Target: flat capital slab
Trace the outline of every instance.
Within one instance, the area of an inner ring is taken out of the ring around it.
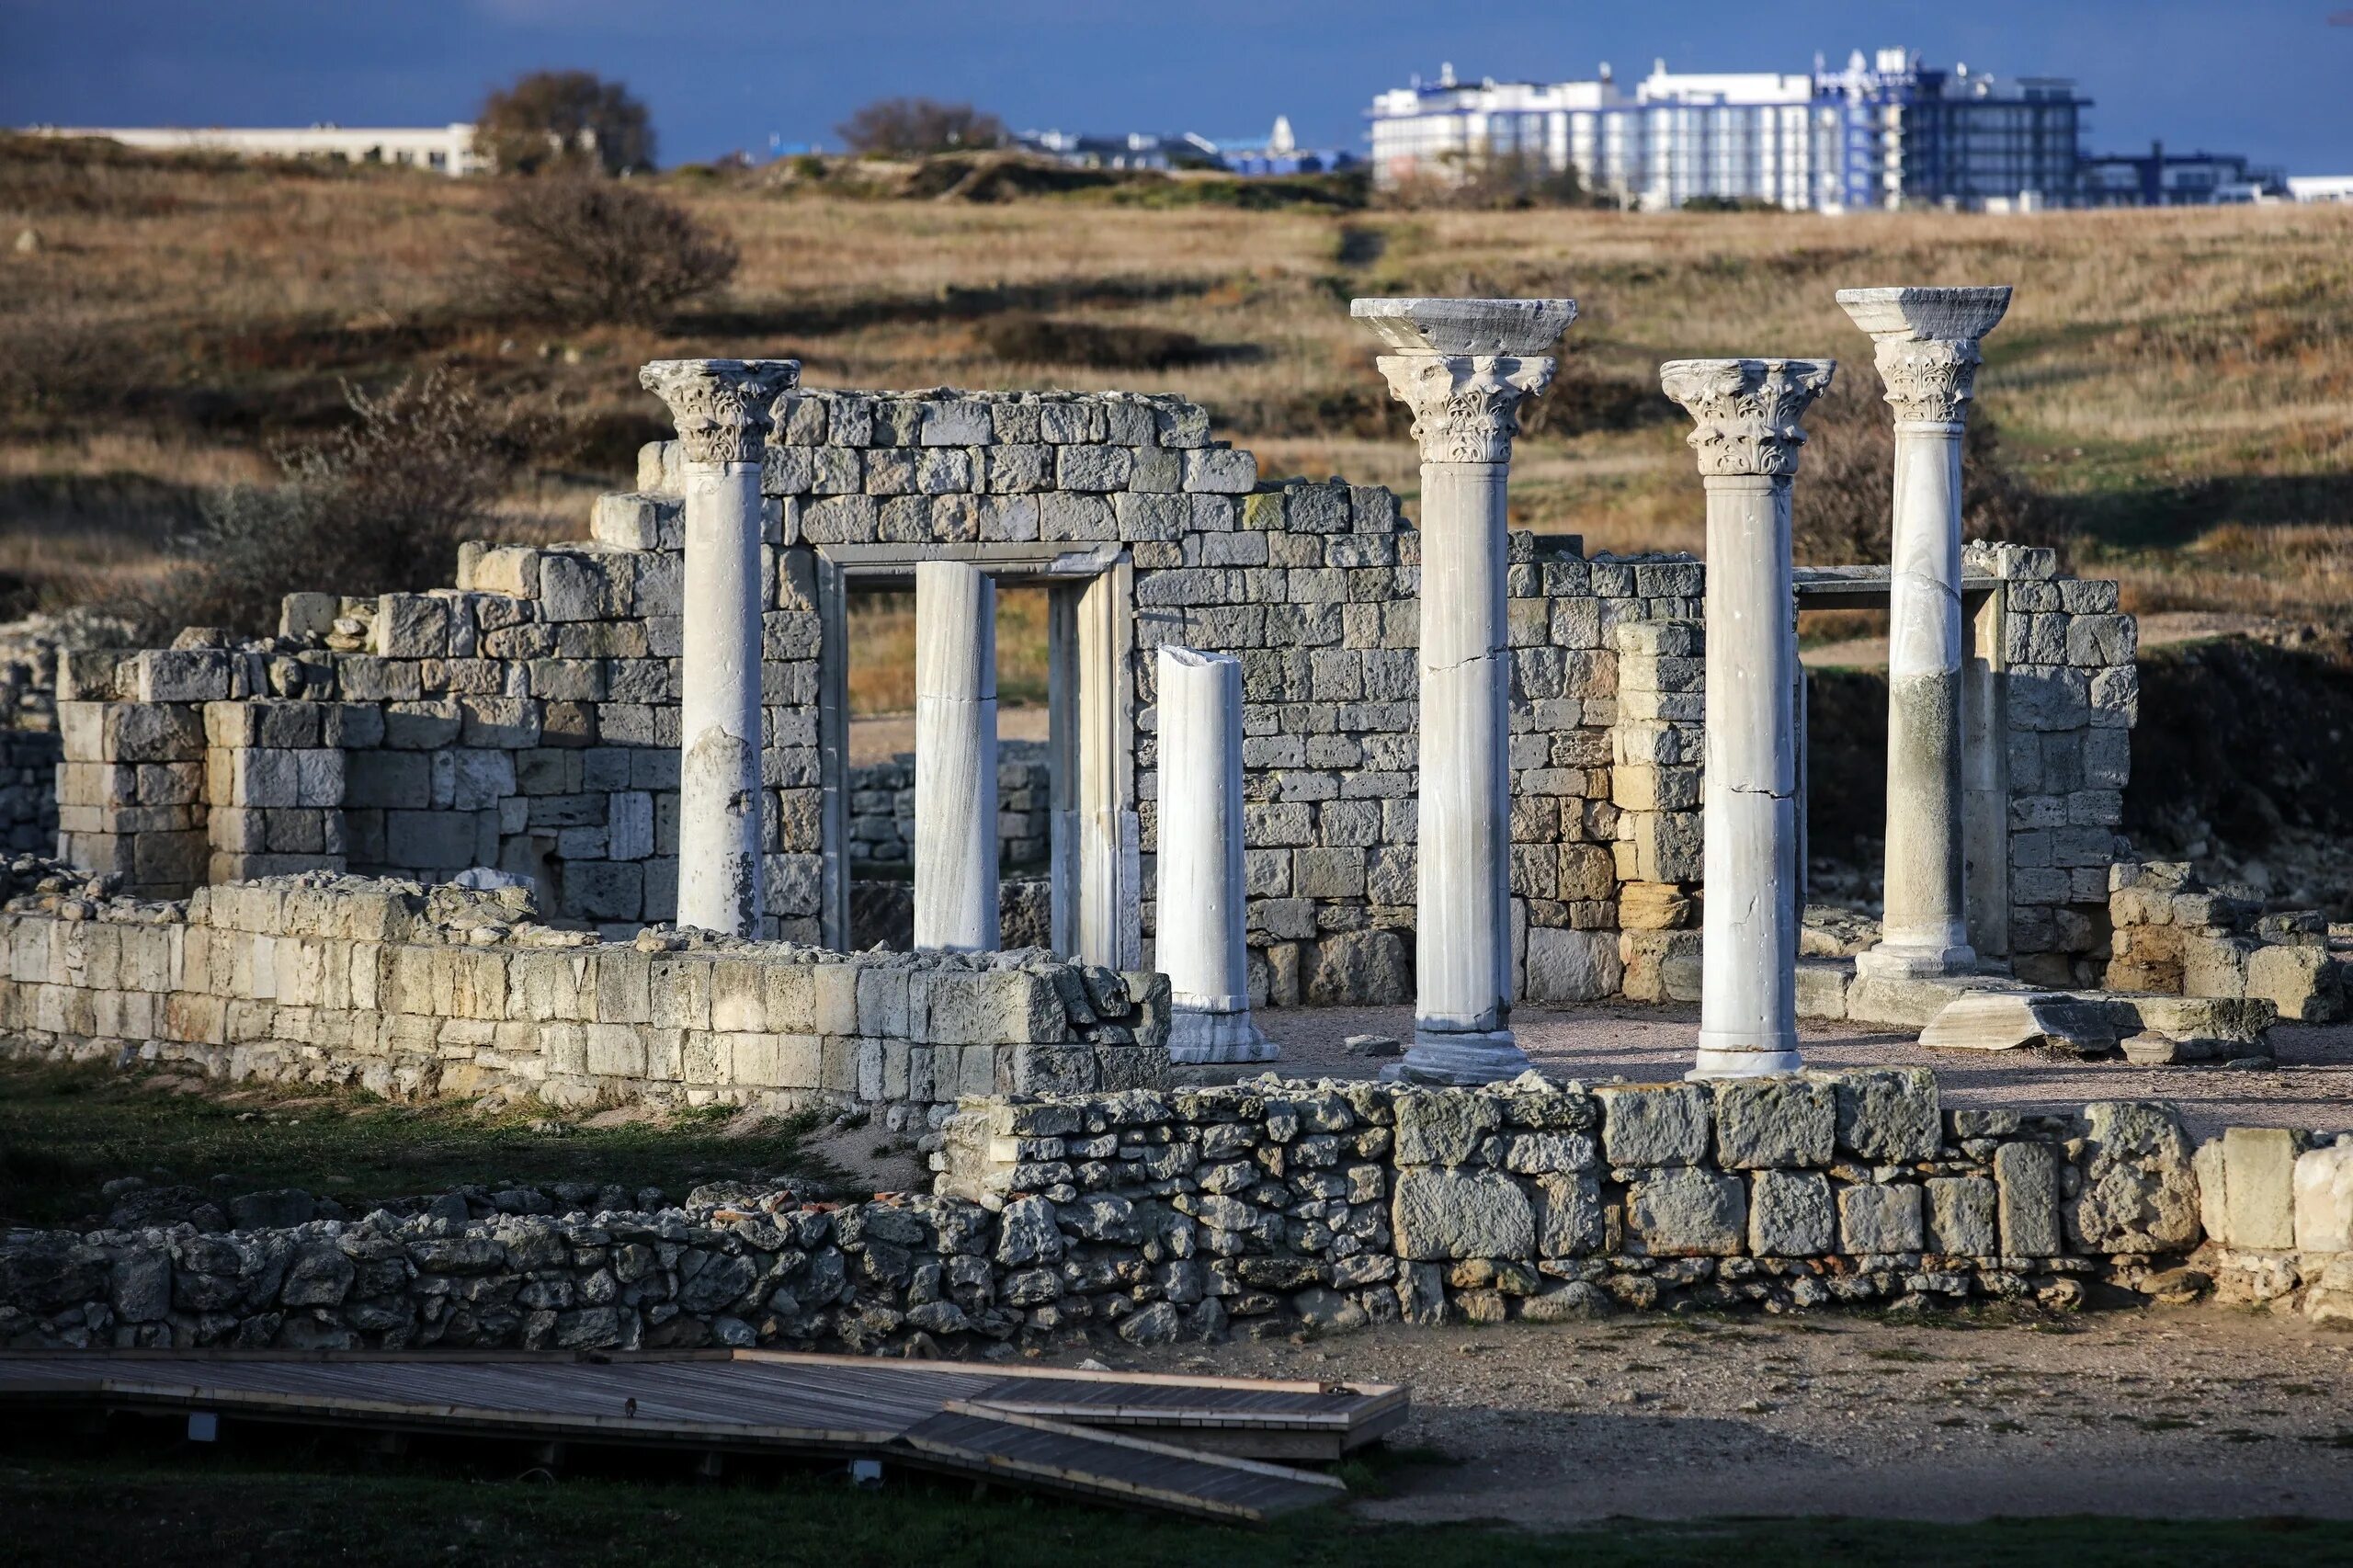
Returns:
[[[1548,354],[1577,313],[1574,299],[1484,299],[1359,298],[1351,301],[1350,315],[1368,324],[1384,342],[1401,352],[1450,355],[1522,357]]]
[[[1839,290],[1835,298],[1858,326],[1875,338],[1894,337],[1908,341],[1972,342],[1983,338],[2003,319],[2013,293],[2011,285],[1946,287],[1890,287]]]

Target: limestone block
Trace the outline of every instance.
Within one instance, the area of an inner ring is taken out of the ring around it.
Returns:
[[[2201,1221],[2218,1243],[2235,1249],[2286,1250],[2296,1247],[2295,1180],[2301,1147],[2295,1132],[2282,1129],[2233,1127],[2198,1152],[2203,1157],[2209,1148],[2217,1152],[2193,1169],[2200,1187]],[[2215,1191],[2207,1190],[2210,1171]]]
[[[1796,1010],[1800,1017],[1821,1019],[1842,1019],[1847,1017],[1846,993],[1853,978],[1851,960],[1801,960],[1796,968]]]
[[[138,701],[153,703],[199,703],[226,699],[232,696],[230,654],[222,649],[148,649],[136,656],[132,692]]]
[[[2245,996],[2272,1002],[2281,1018],[2314,1023],[2334,1022],[2345,1017],[2347,1007],[2342,967],[2323,946],[2278,944],[2258,948],[2247,955]]]
[[[1518,1184],[1497,1172],[1416,1165],[1398,1172],[1390,1216],[1397,1256],[1409,1261],[1427,1262],[1462,1259],[1530,1258],[1536,1255],[1536,1220],[1528,1198]]]
[[[2086,1250],[2111,1254],[2182,1252],[2197,1244],[2201,1231],[2189,1142],[2174,1107],[2155,1102],[2095,1102],[2085,1108],[2088,1129],[2078,1161],[2079,1187],[2065,1213],[2070,1239]]]
[[[1886,1163],[1931,1160],[1939,1153],[1941,1126],[1939,1101],[1934,1072],[1925,1067],[1860,1071],[1824,1075],[1836,1096],[1836,1142],[1839,1150],[1861,1160]]]
[[[1913,1254],[1925,1249],[1921,1187],[1909,1182],[1882,1185],[1852,1185],[1842,1187],[1837,1195],[1841,1252],[1852,1255]]]
[[[1394,1098],[1395,1126],[1393,1157],[1397,1165],[1458,1165],[1475,1159],[1486,1139],[1503,1125],[1503,1104],[1495,1096],[1465,1090],[1402,1090]]]
[[[2305,1152],[2297,1160],[2294,1174],[2294,1240],[2299,1251],[2313,1254],[2353,1254],[2353,1142],[2341,1137],[2335,1144]]]
[[[1548,1005],[1591,1001],[1616,994],[1623,982],[1624,969],[1614,933],[1532,926],[1527,933],[1523,999],[1532,1004]]]
[[[1599,1250],[1606,1244],[1607,1223],[1597,1179],[1592,1175],[1554,1172],[1539,1175],[1532,1184],[1539,1256],[1549,1258],[1585,1256]]]
[[[1819,1256],[1830,1252],[1834,1238],[1834,1212],[1827,1177],[1813,1172],[1766,1169],[1753,1176],[1749,1213],[1748,1251],[1758,1257],[1792,1257]]]
[[[1710,1099],[1708,1085],[1681,1083],[1659,1085],[1602,1085],[1595,1092],[1603,1110],[1603,1143],[1606,1158],[1613,1167],[1694,1165],[1707,1157],[1710,1133]]]
[[[2032,1048],[2079,1055],[2113,1048],[2116,1028],[2100,1006],[2063,994],[2013,990],[1970,990],[1951,998],[1936,1013],[1921,1034],[1920,1044],[1932,1049],[1997,1051]]]
[[[1186,449],[1184,487],[1188,492],[1245,494],[1255,490],[1257,480],[1256,458],[1249,451],[1221,448],[1196,448]]]
[[[1972,1177],[1931,1177],[1925,1185],[1927,1202],[1926,1250],[1936,1255],[1977,1257],[1998,1256],[1998,1192],[1995,1181]]]
[[[1654,1256],[1737,1256],[1742,1250],[1746,1230],[1746,1194],[1742,1177],[1698,1168],[1674,1167],[1642,1171],[1629,1187],[1626,1212],[1627,1247],[1630,1252]]]
[[[2065,1250],[2059,1217],[2060,1190],[2058,1150],[2052,1144],[2029,1142],[2003,1142],[1995,1152],[1993,1164],[1998,1196],[1997,1213],[2002,1256],[2039,1257],[2062,1256]]]
[[[1836,1099],[1831,1085],[1795,1074],[1726,1080],[1714,1085],[1714,1119],[1717,1163],[1733,1169],[1779,1168],[1828,1165],[1833,1154]]]

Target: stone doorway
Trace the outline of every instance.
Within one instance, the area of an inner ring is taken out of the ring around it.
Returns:
[[[817,551],[817,587],[823,628],[818,709],[824,862],[822,927],[827,947],[847,948],[852,939],[849,673],[854,657],[848,610],[853,593],[913,590],[917,562],[946,558],[966,562],[986,574],[1000,590],[1039,589],[1046,595],[1049,652],[1046,749],[1050,774],[1047,854],[1051,946],[1059,953],[1113,967],[1132,968],[1141,962],[1141,889],[1134,771],[1133,574],[1126,552],[1115,546],[1026,545],[904,546],[825,545]]]

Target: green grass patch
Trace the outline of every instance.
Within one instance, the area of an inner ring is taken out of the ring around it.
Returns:
[[[71,1223],[105,1211],[101,1185],[123,1176],[202,1187],[218,1176],[224,1193],[295,1187],[355,1208],[374,1200],[480,1184],[615,1183],[630,1190],[658,1186],[676,1199],[699,1180],[754,1178],[789,1170],[820,1187],[833,1173],[801,1147],[809,1123],[778,1121],[741,1136],[723,1132],[727,1116],[699,1109],[674,1119],[591,1128],[554,1117],[544,1107],[490,1113],[449,1101],[396,1104],[354,1091],[188,1088],[189,1079],[150,1069],[116,1070],[108,1066],[0,1063],[0,1221]]]
[[[1599,1568],[1828,1568],[1901,1562],[1914,1568],[1977,1568],[1987,1562],[2093,1568],[2172,1568],[2285,1552],[2304,1565],[2353,1564],[2353,1529],[2305,1520],[2164,1521],[2074,1517],[1955,1525],[1853,1519],[1736,1519],[1665,1523],[1616,1520],[1585,1528],[1538,1532],[1486,1522],[1422,1526],[1367,1521],[1325,1509],[1257,1528],[1221,1527],[915,1478],[898,1471],[877,1492],[855,1491],[835,1476],[800,1471],[714,1485],[549,1476],[521,1458],[466,1473],[404,1461],[398,1471],[361,1471],[321,1450],[270,1468],[229,1452],[109,1460],[0,1454],[0,1507],[10,1521],[11,1560],[28,1568],[131,1562],[207,1568],[301,1560],[370,1568],[701,1568],[710,1563],[864,1568],[949,1562],[967,1568],[1490,1568],[1498,1562]]]

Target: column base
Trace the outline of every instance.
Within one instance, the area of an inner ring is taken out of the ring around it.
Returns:
[[[1243,1063],[1279,1061],[1279,1048],[1258,1028],[1248,1012],[1215,1012],[1186,1009],[1180,1006],[1172,1011],[1168,1045],[1171,1062],[1182,1065]]]
[[[1686,1080],[1694,1082],[1716,1079],[1754,1077],[1792,1074],[1803,1070],[1804,1062],[1795,1047],[1762,1048],[1711,1046],[1703,1043],[1698,1052],[1696,1067],[1685,1074]]]
[[[1883,979],[1926,979],[1976,975],[1979,962],[1972,948],[1966,944],[1906,943],[1883,941],[1855,955],[1856,971],[1859,976]]]
[[[1478,1032],[1443,1033],[1416,1029],[1415,1041],[1402,1061],[1385,1067],[1380,1075],[1383,1081],[1438,1085],[1472,1085],[1512,1079],[1532,1066],[1509,1029]]]

